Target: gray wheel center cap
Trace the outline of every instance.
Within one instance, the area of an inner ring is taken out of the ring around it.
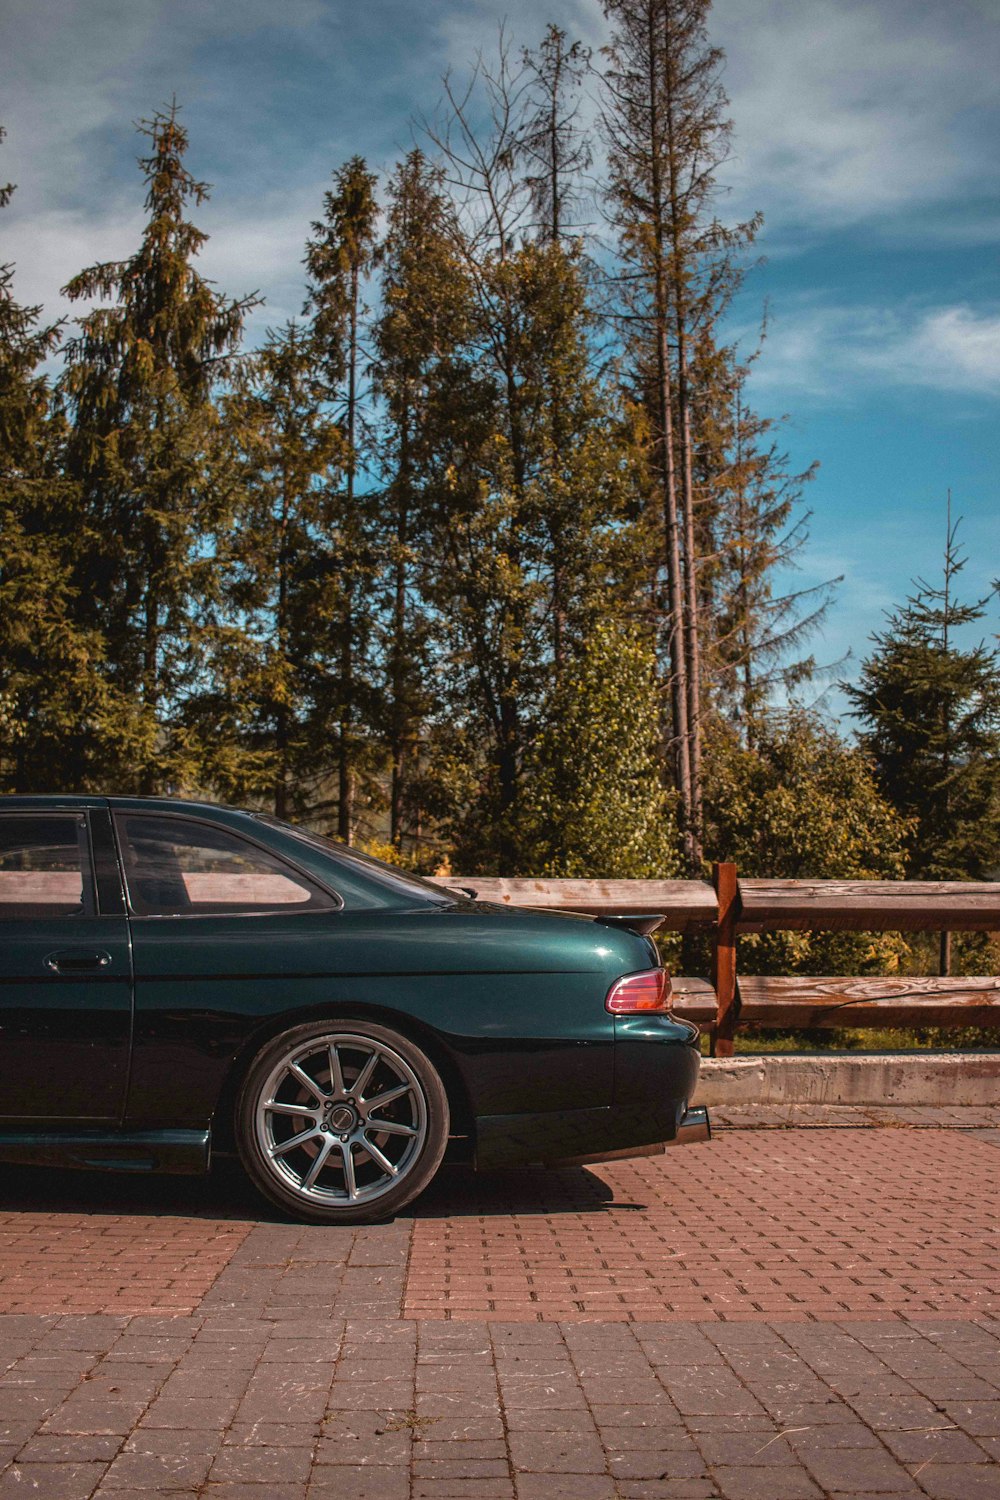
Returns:
[[[349,1106],[341,1104],[331,1110],[328,1117],[331,1125],[336,1131],[345,1131],[353,1128],[357,1122],[356,1112]]]

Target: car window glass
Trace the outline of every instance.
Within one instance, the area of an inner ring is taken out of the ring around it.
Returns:
[[[400,898],[443,906],[454,905],[454,893],[446,891],[417,875],[393,866],[333,839],[296,825],[291,825],[264,814],[255,814],[261,822],[269,824],[334,858],[338,866],[337,885],[341,895],[351,894],[351,904],[374,906],[385,904],[398,905]],[[379,900],[372,886],[373,881],[391,897],[386,904]],[[361,878],[355,879],[355,871]]]
[[[0,819],[0,919],[29,919],[83,915],[92,910],[84,818],[73,814],[1,814]]]
[[[336,900],[278,858],[221,828],[177,817],[125,814],[116,818],[132,910],[141,916],[161,916],[311,910],[336,906]]]

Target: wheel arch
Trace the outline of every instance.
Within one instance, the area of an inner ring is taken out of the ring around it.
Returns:
[[[475,1136],[475,1113],[464,1079],[450,1051],[437,1032],[407,1014],[391,1007],[345,1002],[296,1009],[269,1017],[254,1030],[234,1057],[219,1094],[212,1121],[213,1149],[228,1153],[235,1149],[235,1117],[240,1088],[255,1058],[263,1048],[283,1033],[301,1025],[316,1023],[337,1023],[345,1019],[367,1020],[396,1031],[423,1051],[439,1075],[448,1099],[452,1135]]]

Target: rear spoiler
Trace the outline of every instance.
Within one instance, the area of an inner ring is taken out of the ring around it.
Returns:
[[[623,914],[615,913],[595,916],[594,920],[603,924],[627,928],[641,935],[650,935],[666,921],[666,914]]]
[[[591,920],[613,926],[623,927],[642,935],[650,935],[666,921],[666,914],[637,913],[633,914],[610,913],[606,914],[592,914],[571,911],[565,912],[558,908],[539,906],[524,909],[553,912],[580,917],[590,916]],[[461,895],[474,901],[479,899],[477,890],[469,886],[451,886],[445,888],[455,895]]]

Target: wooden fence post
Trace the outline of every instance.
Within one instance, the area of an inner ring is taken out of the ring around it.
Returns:
[[[736,864],[727,862],[713,864],[713,884],[717,893],[718,915],[714,943],[711,977],[717,1000],[717,1018],[712,1040],[711,1052],[713,1056],[732,1057],[734,1050],[734,1038],[738,1015],[738,1004],[736,984],[736,927],[739,914],[739,894]]]

